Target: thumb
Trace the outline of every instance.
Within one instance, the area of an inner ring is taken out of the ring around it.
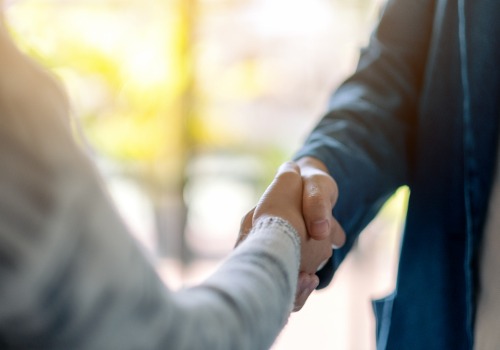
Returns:
[[[326,175],[319,175],[321,176],[306,177],[304,180],[303,205],[303,212],[305,220],[307,224],[308,232],[313,239],[322,240],[329,236],[333,225],[333,220],[332,211],[337,195],[337,188],[332,178]]]
[[[308,298],[311,294],[316,288],[319,284],[319,278],[314,274],[309,274],[305,272],[300,272],[298,282],[296,296],[293,311],[295,312],[301,310]]]
[[[235,244],[235,248],[236,247],[240,244],[246,239],[250,232],[253,226],[252,221],[255,209],[256,208],[252,208],[242,219],[240,225],[240,229],[237,240]]]

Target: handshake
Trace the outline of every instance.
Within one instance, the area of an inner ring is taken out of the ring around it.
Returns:
[[[280,217],[288,221],[296,230],[300,237],[301,243],[301,262],[294,311],[300,310],[313,290],[318,286],[319,280],[315,273],[328,261],[332,254],[332,249],[341,247],[345,241],[345,234],[342,228],[332,215],[332,210],[337,200],[338,194],[338,189],[334,180],[328,173],[326,166],[320,161],[313,158],[306,157],[301,159],[296,163],[290,162],[283,164],[279,169],[275,178],[263,195],[256,207],[246,214],[242,220],[237,245],[244,241],[254,225],[261,219],[267,217]]]

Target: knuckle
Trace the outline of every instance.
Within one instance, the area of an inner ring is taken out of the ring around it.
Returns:
[[[301,179],[300,175],[292,170],[284,170],[276,176],[276,178],[278,181],[282,181],[296,183],[301,183],[302,180]]]
[[[320,191],[317,189],[312,189],[306,194],[305,199],[309,205],[314,206],[325,206],[325,201],[324,194]]]
[[[338,196],[338,187],[336,183],[333,178],[329,175],[325,173],[315,173],[308,176],[306,181],[309,185],[311,194],[317,193],[322,194],[322,197],[326,198],[330,201],[335,202]]]

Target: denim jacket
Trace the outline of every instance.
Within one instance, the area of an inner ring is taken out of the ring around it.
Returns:
[[[347,244],[335,252],[330,264],[320,271],[321,286],[328,284],[334,272],[352,246],[359,233],[373,218],[390,195],[401,185],[407,185],[411,192],[401,251],[396,289],[392,295],[373,303],[377,321],[377,349],[472,349],[478,274],[477,265],[480,244],[495,167],[500,109],[500,26],[498,19],[500,4],[499,0],[389,0],[367,48],[363,50],[356,72],[333,95],[328,112],[313,131],[296,157],[313,156],[323,161],[339,185],[339,199],[333,213],[347,232]]]

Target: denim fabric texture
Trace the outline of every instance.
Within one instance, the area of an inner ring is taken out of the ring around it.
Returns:
[[[401,251],[396,291],[388,299],[375,302],[374,306],[377,316],[377,349],[454,349],[472,349],[478,270],[478,250],[482,235],[495,166],[500,110],[500,70],[496,67],[500,59],[500,3],[496,0],[389,0],[367,48],[363,49],[356,72],[332,96],[328,112],[313,131],[295,157],[312,156],[324,161],[339,187],[339,199],[333,213],[346,230],[348,238],[345,247],[335,251],[330,264],[320,272],[323,287],[329,283],[336,269],[349,251],[361,230],[370,222],[390,195],[401,185],[407,185],[411,192]]]

